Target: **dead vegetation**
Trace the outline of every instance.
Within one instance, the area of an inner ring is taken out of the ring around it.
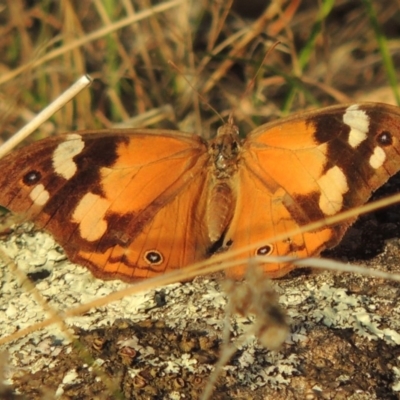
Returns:
[[[70,0],[33,2],[20,0],[8,0],[0,9],[0,117],[3,140],[15,132],[82,74],[89,73],[95,80],[94,84],[62,109],[35,134],[32,140],[66,131],[117,126],[165,127],[212,136],[222,121],[208,105],[212,105],[224,118],[232,109],[243,134],[259,124],[299,110],[350,101],[381,101],[396,104],[397,88],[392,76],[400,64],[399,2],[350,1],[287,1],[202,1],[172,0],[151,4],[145,0],[79,2]],[[53,398],[57,392],[61,399],[78,398],[120,399],[198,398],[218,357],[218,348],[224,323],[225,301],[216,284],[200,278],[194,285],[167,289],[167,306],[158,307],[152,291],[136,308],[127,300],[118,306],[131,312],[118,317],[111,313],[117,306],[88,313],[73,322],[73,334],[89,351],[88,359],[82,357],[82,351],[72,347],[56,333],[27,337],[7,346],[10,360],[1,359],[0,369],[14,373],[13,388],[0,386],[1,398]],[[318,398],[396,399],[400,388],[400,343],[394,332],[399,331],[398,288],[397,284],[332,274],[309,276],[303,274],[278,283],[281,301],[290,318],[291,336],[280,353],[270,353],[254,342],[238,350],[217,380],[214,398],[291,399]],[[387,269],[395,271],[398,265],[398,243],[399,211],[391,209],[362,221],[352,232],[348,247],[338,256],[357,261],[354,246],[360,240],[367,254],[361,256],[374,266],[388,263]],[[2,338],[37,321],[41,308],[34,308],[35,318],[24,316],[31,303],[20,308],[17,301],[25,298],[26,290],[11,292],[17,285],[2,267],[0,320],[17,322],[2,329]],[[87,302],[99,291],[110,292],[123,288],[117,285],[102,289],[73,265],[46,281],[36,284],[46,300],[51,301],[72,284],[65,276],[76,273],[92,290],[85,293]],[[243,316],[232,324],[232,337],[240,336],[250,321]],[[58,310],[75,305],[76,293],[55,302]],[[28,240],[18,232],[12,240],[19,252]],[[92,370],[93,360],[108,380],[105,384]],[[261,65],[252,90],[244,91]],[[278,40],[280,44],[261,63],[266,53]],[[139,351],[137,343],[126,341],[134,336],[140,339]],[[64,280],[65,286],[55,287],[56,279]],[[13,300],[16,312],[12,314],[9,306]],[[395,191],[396,180],[386,190]],[[135,319],[140,310],[144,316]],[[382,248],[389,238],[389,247]],[[39,360],[38,353],[47,357]]]

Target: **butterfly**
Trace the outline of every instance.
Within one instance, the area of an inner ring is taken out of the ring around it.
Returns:
[[[270,238],[363,204],[392,175],[400,170],[400,108],[378,102],[335,106],[303,113],[262,125],[241,139],[232,119],[220,127],[215,138],[207,141],[197,135],[167,130],[132,129],[76,132],[41,140],[11,153],[0,161],[0,204],[14,213],[21,214],[52,234],[64,249],[70,260],[89,268],[97,278],[133,281],[187,266],[221,252],[240,249],[252,244],[262,242],[260,246],[244,253],[241,265],[227,272],[237,279],[243,275],[249,257],[287,256],[310,257],[337,244],[353,221],[322,227],[311,232],[294,234],[273,244]],[[294,268],[293,263],[266,263],[261,266],[269,277],[281,277]]]

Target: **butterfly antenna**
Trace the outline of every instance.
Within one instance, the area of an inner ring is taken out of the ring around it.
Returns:
[[[253,77],[248,84],[242,96],[242,98],[243,98],[248,95],[249,92],[253,87],[255,83],[255,81],[266,61],[271,52],[282,42],[277,41],[268,49],[262,61]]]
[[[183,72],[173,61],[169,60],[168,62],[174,69],[180,73],[183,78],[187,83],[192,90],[196,93],[203,103],[207,105],[221,120],[224,124],[226,122],[225,121],[219,112],[206,100],[204,96],[199,93],[198,91],[185,76]]]
[[[247,85],[245,90],[241,96],[239,100],[243,100],[248,94],[253,87],[254,87],[255,81],[261,70],[261,69],[266,62],[267,58],[270,54],[281,42],[277,41],[269,48],[264,56],[262,61],[253,77]],[[234,117],[233,116],[234,114],[234,110],[232,110],[229,115],[228,118],[228,123],[233,124]]]

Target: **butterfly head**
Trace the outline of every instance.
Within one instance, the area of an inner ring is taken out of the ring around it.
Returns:
[[[230,114],[228,118],[228,121],[225,123],[220,127],[219,128],[217,132],[217,137],[220,137],[229,136],[233,138],[239,138],[239,130],[238,126],[234,124],[234,122],[232,114]]]

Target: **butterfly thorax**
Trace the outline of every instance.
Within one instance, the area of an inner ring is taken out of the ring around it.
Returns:
[[[224,180],[233,176],[236,172],[238,168],[238,158],[240,151],[240,141],[237,127],[231,123],[226,123],[218,129],[217,135],[210,143],[209,148],[210,160],[213,165],[215,178]]]

